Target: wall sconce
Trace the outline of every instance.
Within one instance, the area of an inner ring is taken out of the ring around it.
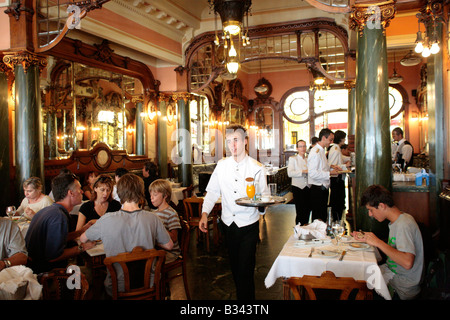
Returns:
[[[428,57],[432,54],[436,54],[440,51],[439,40],[436,27],[436,22],[440,20],[441,21],[445,22],[442,15],[442,3],[435,2],[433,3],[429,2],[426,6],[427,7],[415,16],[418,18],[418,30],[416,39],[415,44],[415,53],[421,53],[424,58]],[[424,36],[423,38],[420,30],[420,23],[423,23],[425,27]],[[427,31],[427,26],[431,25],[432,27],[431,35]]]
[[[161,112],[158,110],[156,110],[156,107],[153,101],[149,101],[147,105],[147,110],[143,112],[141,112],[140,116],[143,117],[147,117],[151,123],[156,117],[157,116],[161,116]]]
[[[222,22],[222,34],[223,47],[227,53],[225,61],[227,69],[230,74],[236,74],[239,68],[240,44],[244,47],[250,44],[250,41],[248,35],[248,16],[251,5],[251,0],[208,0],[210,8],[214,10],[215,20],[215,42],[216,46],[222,45],[217,32],[217,14],[219,14]],[[246,17],[246,21],[244,21],[244,16]]]

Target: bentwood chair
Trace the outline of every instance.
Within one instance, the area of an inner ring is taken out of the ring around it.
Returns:
[[[203,198],[195,197],[191,197],[183,200],[184,205],[185,209],[185,219],[188,223],[191,228],[196,228],[197,232],[197,243],[198,243],[201,232],[198,227],[200,220],[202,212]],[[206,240],[207,252],[211,251],[210,250],[210,228],[215,235],[218,231],[217,224],[217,217],[215,214],[211,214],[208,216],[207,225]]]
[[[37,276],[37,280],[42,286],[42,300],[85,300],[89,287],[88,281],[83,273],[67,273],[67,269],[63,268],[55,268],[48,272],[42,273]]]
[[[325,300],[331,300],[335,297],[336,291],[338,294],[338,300],[348,300],[351,293],[355,290],[356,292],[355,300],[373,300],[372,291],[367,286],[366,281],[356,280],[350,277],[336,277],[334,273],[330,271],[324,271],[321,276],[314,276],[292,277],[284,280],[284,300],[290,300],[291,296],[291,292],[295,300],[318,300],[319,295]]]
[[[115,256],[105,258],[104,262],[111,276],[112,284],[112,300],[161,300],[161,294],[162,267],[164,266],[166,252],[163,250],[150,249],[146,250],[139,246],[134,248],[131,252],[122,253]],[[122,268],[124,279],[124,291],[119,292],[118,283],[118,275],[115,267]]]
[[[188,288],[188,284],[186,270],[186,261],[188,253],[190,238],[190,227],[187,221],[180,219],[180,223],[182,227],[181,232],[178,233],[178,241],[181,251],[180,255],[173,261],[165,264],[163,268],[165,277],[164,278],[164,285],[168,284],[172,279],[182,276],[186,295],[187,299],[190,300],[190,296]],[[181,268],[180,272],[177,273],[169,277],[168,275],[170,271],[178,269]]]

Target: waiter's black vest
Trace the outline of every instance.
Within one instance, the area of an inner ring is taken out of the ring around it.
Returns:
[[[402,154],[399,152],[398,151],[397,158],[397,164],[398,162],[405,171],[408,167],[409,167],[413,165],[413,159],[414,151],[413,146],[409,143],[410,142],[405,140],[404,144],[406,145],[410,145],[412,149],[412,152],[411,157],[408,163],[405,164],[405,160],[402,158]]]

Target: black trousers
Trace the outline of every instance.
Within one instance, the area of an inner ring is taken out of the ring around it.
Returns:
[[[319,219],[326,223],[327,220],[327,208],[329,192],[328,188],[321,186],[311,185],[311,198],[312,220]]]
[[[310,188],[306,186],[302,189],[292,185],[292,190],[296,211],[296,215],[295,222],[296,226],[300,221],[300,225],[304,225],[308,223],[311,209],[310,200]]]
[[[255,300],[255,295],[254,272],[256,260],[256,248],[259,237],[259,221],[258,221],[250,225],[239,228],[234,222],[229,227],[222,223],[222,229],[225,236],[225,240],[228,251],[231,269],[236,288],[236,296],[238,300]]]
[[[345,208],[345,182],[340,174],[336,177],[330,177],[330,194],[329,205],[332,209],[333,220],[340,220],[342,216],[342,213]]]

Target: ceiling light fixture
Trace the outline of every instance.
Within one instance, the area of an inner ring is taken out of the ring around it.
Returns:
[[[403,81],[403,77],[397,73],[396,68],[396,63],[395,50],[394,53],[394,67],[392,76],[388,78],[389,84],[397,84],[402,82]]]
[[[409,50],[411,51],[405,55],[400,61],[400,64],[404,66],[414,66],[419,64],[422,60],[421,58],[414,54],[413,50]]]
[[[225,65],[229,73],[236,74],[239,68],[240,54],[241,45],[244,47],[250,44],[250,41],[248,35],[248,16],[251,5],[251,0],[208,0],[210,8],[214,10],[215,18],[215,42],[216,46],[222,45],[226,53]],[[222,23],[222,37],[219,39],[217,28],[217,15],[220,15]]]
[[[423,10],[415,16],[418,18],[418,24],[419,26],[415,43],[415,49],[414,49],[416,53],[421,53],[423,57],[428,57],[432,54],[437,54],[440,50],[438,33],[437,30],[436,25],[438,21],[442,21],[445,23],[444,19],[442,16],[442,5],[437,2],[433,3],[429,2]],[[424,36],[422,36],[422,32],[420,30],[420,23],[423,23],[425,27]]]

